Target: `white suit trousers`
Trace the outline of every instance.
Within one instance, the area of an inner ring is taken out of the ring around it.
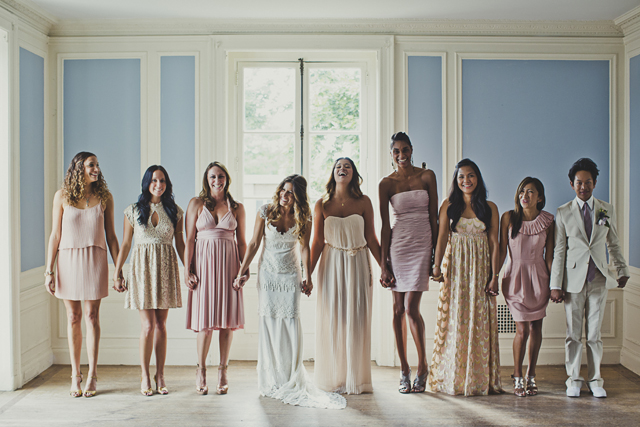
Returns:
[[[586,281],[580,293],[566,293],[564,303],[567,327],[567,333],[565,345],[565,360],[566,372],[569,377],[566,383],[567,387],[572,386],[581,387],[584,380],[580,375],[582,348],[582,332],[584,319],[586,318],[585,329],[587,349],[588,377],[587,381],[589,388],[593,386],[603,387],[604,382],[600,373],[600,367],[603,355],[603,346],[601,338],[601,328],[607,299],[606,278],[597,270],[593,282]]]

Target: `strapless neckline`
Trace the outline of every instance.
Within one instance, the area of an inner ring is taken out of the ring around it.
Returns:
[[[404,194],[410,193],[423,191],[428,193],[428,191],[424,189],[417,189],[415,190],[410,190],[397,193],[391,196],[391,200],[392,199],[397,196]]]

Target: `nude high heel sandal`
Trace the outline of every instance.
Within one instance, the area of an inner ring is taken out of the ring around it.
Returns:
[[[220,383],[221,375],[224,371],[225,375],[227,370],[228,365],[220,365],[218,368],[218,385],[216,391],[218,395],[228,394],[228,384],[221,385]]]
[[[83,393],[82,389],[76,389],[78,390],[74,390],[70,391],[70,396],[76,398],[80,397],[84,394]],[[71,379],[80,378],[80,383],[82,383],[83,377],[81,372],[80,374],[71,376]]]
[[[196,375],[196,392],[200,395],[207,395],[208,393],[208,387],[206,384],[206,367],[201,367],[197,364]],[[198,380],[198,374],[200,373],[202,378],[202,381],[199,385]],[[204,385],[201,384],[204,383]]]

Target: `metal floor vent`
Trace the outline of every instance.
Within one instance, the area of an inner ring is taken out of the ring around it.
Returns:
[[[498,304],[497,308],[498,328],[498,334],[507,333],[516,333],[516,324],[506,304]]]

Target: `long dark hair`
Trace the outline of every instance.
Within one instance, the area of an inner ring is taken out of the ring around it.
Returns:
[[[511,237],[515,239],[522,225],[523,217],[522,207],[520,203],[519,196],[526,186],[531,183],[535,186],[541,201],[537,202],[536,208],[540,211],[544,208],[546,201],[543,184],[539,179],[532,177],[526,177],[520,183],[515,194],[515,209],[510,211],[510,215]]]
[[[208,181],[208,173],[211,168],[216,167],[222,169],[226,176],[226,180],[224,190],[224,196],[227,201],[228,199],[229,209],[237,209],[238,205],[230,193],[229,190],[231,179],[230,175],[226,167],[222,163],[215,161],[209,164],[206,169],[203,176],[202,189],[198,197],[203,201],[207,209],[212,212],[215,208],[215,200],[211,196],[211,190]]]
[[[448,198],[449,205],[447,209],[447,213],[448,217],[451,221],[450,227],[453,232],[466,206],[462,190],[458,187],[457,176],[460,168],[467,166],[472,168],[477,177],[477,184],[471,199],[471,206],[478,219],[480,219],[485,225],[486,231],[488,231],[491,225],[492,213],[491,209],[487,202],[487,190],[480,171],[476,163],[469,159],[465,158],[456,164],[452,182]]]
[[[152,182],[153,173],[159,170],[164,174],[166,185],[165,190],[161,197],[161,201],[164,209],[175,228],[178,221],[178,209],[174,199],[172,184],[168,174],[165,168],[159,165],[151,165],[146,171],[143,177],[141,187],[142,191],[138,199],[136,206],[138,213],[138,223],[143,226],[147,226],[150,214],[150,202],[152,198],[149,188]]]
[[[325,187],[326,189],[325,193],[322,198],[323,200],[323,205],[331,199],[335,193],[336,186],[336,182],[334,174],[336,166],[340,160],[347,160],[351,165],[353,173],[352,179],[348,186],[349,192],[355,199],[360,198],[363,194],[360,186],[363,180],[361,175],[359,173],[355,164],[351,158],[347,157],[341,157],[336,160],[332,168],[331,175]]]
[[[294,203],[293,206],[294,217],[296,225],[294,232],[299,241],[303,241],[306,233],[310,231],[311,211],[309,205],[309,201],[307,191],[307,181],[303,176],[296,174],[285,177],[278,186],[270,204],[267,210],[267,218],[269,223],[273,225],[281,218],[281,213],[279,207],[280,192],[282,191],[286,183],[291,183],[293,188]]]

